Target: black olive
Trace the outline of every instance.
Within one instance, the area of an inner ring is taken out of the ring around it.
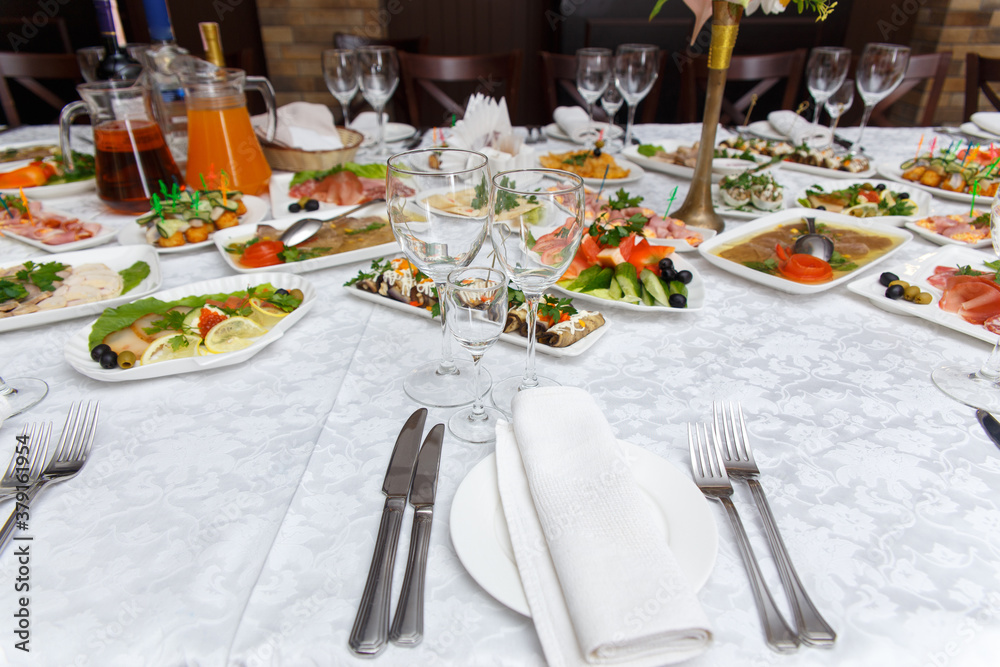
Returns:
[[[687,303],[687,299],[684,295],[677,293],[669,295],[668,302],[671,308],[686,308]]]
[[[294,202],[290,204],[289,203],[288,208],[289,212],[294,213],[299,213],[302,209],[301,205],[297,202]]]
[[[664,258],[659,261],[658,266],[661,273],[668,273],[673,270],[673,261],[669,258]]]
[[[679,280],[679,276],[677,271],[672,268],[667,271],[661,271],[660,278],[666,282],[677,281]]]
[[[277,295],[281,295],[288,294],[289,292],[283,288],[279,288],[275,290],[275,294]]]
[[[102,368],[111,369],[118,367],[118,355],[110,348],[100,355],[99,362]]]
[[[593,152],[593,156],[596,157],[600,157],[601,155],[601,149],[599,148],[595,148]]]
[[[897,197],[897,200],[904,200],[909,199],[910,195],[908,193],[904,192],[903,193],[899,193]]]
[[[905,290],[902,285],[896,284],[888,287],[885,293],[885,296],[891,299],[897,300],[901,298],[904,294]]]
[[[321,204],[316,200],[310,199],[304,204],[304,210],[309,212],[318,210]]]
[[[106,352],[112,349],[107,345],[102,343],[94,347],[91,351],[91,356],[94,361],[99,361],[102,355]]]
[[[883,286],[888,286],[892,281],[900,280],[896,274],[889,272],[883,272],[880,276],[879,281]]]
[[[825,211],[827,210],[825,206],[821,205],[815,207],[815,210],[820,210]]]
[[[885,190],[886,186],[884,183],[879,183],[875,188],[875,190],[880,192],[884,190]]]
[[[685,285],[690,283],[693,279],[693,275],[690,271],[686,270],[682,270],[677,272],[677,279]]]

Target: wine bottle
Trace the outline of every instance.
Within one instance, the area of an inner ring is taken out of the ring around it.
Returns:
[[[148,77],[146,82],[149,89],[154,115],[162,131],[175,160],[181,167],[186,162],[187,146],[187,115],[184,90],[175,66],[181,58],[188,55],[188,51],[178,46],[175,42],[166,0],[143,0],[152,45],[142,56]]]
[[[134,80],[140,76],[142,67],[138,62],[129,56],[124,47],[124,32],[122,28],[118,11],[117,0],[94,0],[100,30],[105,49],[105,55],[99,63],[96,69],[96,76],[98,80]]]
[[[203,22],[198,24],[202,39],[203,47],[205,51],[205,59],[220,68],[225,68],[226,65],[221,45],[221,40],[218,23],[213,22]]]

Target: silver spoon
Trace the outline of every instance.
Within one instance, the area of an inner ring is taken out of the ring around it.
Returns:
[[[279,236],[278,240],[287,246],[295,246],[311,239],[325,223],[329,223],[346,217],[366,207],[386,201],[382,198],[376,198],[353,208],[333,218],[326,220],[321,220],[317,218],[304,218],[295,222]]]
[[[834,251],[834,245],[832,240],[828,237],[824,235],[816,233],[815,224],[815,218],[811,217],[804,218],[810,232],[796,239],[793,248],[793,253],[798,254],[805,254],[814,256],[823,260],[829,262]]]

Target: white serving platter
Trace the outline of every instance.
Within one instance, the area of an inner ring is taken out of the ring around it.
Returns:
[[[224,230],[218,230],[212,233],[206,241],[195,243],[187,243],[181,246],[171,247],[162,247],[148,243],[146,236],[146,227],[136,223],[134,218],[130,218],[130,222],[124,225],[118,233],[118,241],[123,245],[144,245],[154,248],[158,253],[166,255],[186,253],[213,246],[213,237]],[[239,225],[230,229],[235,229],[242,226],[252,226],[264,220],[270,211],[266,200],[252,195],[244,195],[243,199],[248,211],[239,217]]]

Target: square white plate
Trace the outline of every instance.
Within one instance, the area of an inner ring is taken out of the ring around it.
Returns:
[[[101,224],[101,229],[99,233],[89,238],[64,244],[54,245],[46,244],[38,240],[25,237],[15,233],[8,229],[4,230],[8,237],[22,243],[50,253],[56,253],[71,252],[99,246],[109,242],[116,237],[118,231],[106,224]],[[53,209],[43,209],[44,212],[63,216],[69,218],[77,218],[74,214]]]
[[[687,179],[693,178],[695,168],[682,165],[673,164],[642,155],[638,151],[638,147],[633,145],[626,148],[622,153],[631,161],[641,165],[647,169]],[[738,174],[757,166],[759,162],[729,158],[715,158],[713,162],[712,177],[713,182],[718,182],[723,176]],[[674,152],[680,147],[690,143],[673,140],[665,140],[654,144],[661,147],[668,152]]]
[[[987,248],[992,246],[992,238],[988,238],[972,243],[967,242],[947,237],[943,235],[922,227],[915,221],[907,221],[904,226],[924,238],[939,245],[953,245],[961,247],[976,248]]]
[[[712,264],[741,277],[791,294],[811,294],[825,291],[855,278],[859,272],[864,272],[895,254],[912,236],[908,231],[872,222],[873,219],[864,219],[813,211],[812,209],[794,208],[767,215],[727,232],[722,233],[699,247],[699,252]],[[828,222],[841,226],[864,230],[872,230],[901,242],[887,253],[854,271],[823,283],[799,283],[782,277],[761,272],[721,257],[713,252],[721,247],[731,245],[741,240],[805,216],[816,217],[817,223]]]

